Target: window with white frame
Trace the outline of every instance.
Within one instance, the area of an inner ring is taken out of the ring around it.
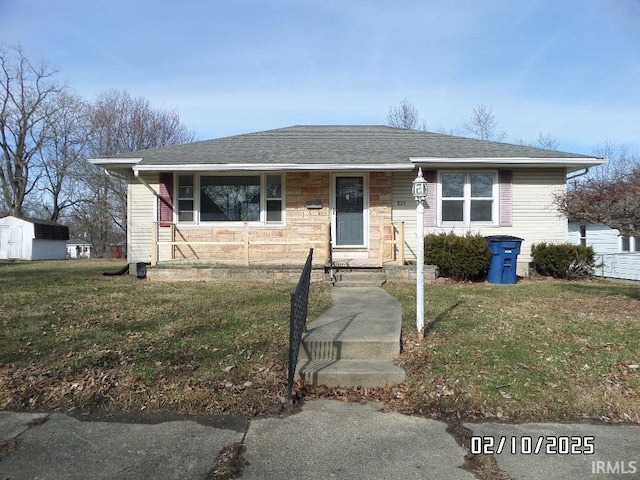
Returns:
[[[194,179],[194,175],[178,175],[178,222],[194,222],[195,201]]]
[[[283,199],[282,174],[274,174],[230,175],[224,174],[179,174],[177,181],[178,190],[177,211],[178,222],[202,223],[209,222],[251,222],[280,223],[283,219]]]
[[[640,237],[619,236],[619,247],[620,245],[619,251],[622,253],[640,253]]]
[[[278,174],[266,174],[266,222],[281,222],[282,220],[283,199],[282,182],[282,175]]]
[[[493,224],[497,223],[497,172],[441,172],[439,184],[439,223],[445,225],[452,225]]]

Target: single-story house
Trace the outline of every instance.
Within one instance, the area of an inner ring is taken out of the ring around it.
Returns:
[[[484,235],[513,235],[525,239],[518,261],[518,273],[527,273],[531,244],[542,241],[563,242],[567,240],[567,221],[553,205],[554,195],[565,191],[567,173],[604,163],[603,159],[571,153],[384,126],[296,126],[89,160],[94,164],[128,176],[128,262],[162,263],[177,260],[207,260],[245,264],[288,262],[303,263],[309,248],[315,248],[314,261],[363,266],[377,266],[389,262],[407,262],[416,258],[416,204],[410,189],[420,167],[429,185],[424,216],[425,232],[479,232]]]
[[[67,253],[67,258],[75,259],[84,258],[91,258],[92,246],[90,242],[86,239],[81,237],[76,236],[72,236],[66,243]]]
[[[632,237],[620,235],[620,231],[601,224],[579,224],[569,222],[568,243],[593,247],[596,254],[596,264],[600,265],[595,269],[595,275],[604,277],[640,281],[640,237]]]
[[[0,259],[43,260],[66,259],[66,242],[69,238],[69,227],[46,220],[30,218],[21,218],[13,216],[7,216],[0,219]]]

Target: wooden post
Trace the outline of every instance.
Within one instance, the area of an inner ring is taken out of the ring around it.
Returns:
[[[175,233],[176,229],[175,228],[175,223],[171,223],[171,242],[175,242]],[[171,250],[171,260],[175,260],[175,250],[176,246],[172,243],[170,246]]]
[[[152,236],[151,240],[152,246],[151,244],[152,249],[151,254],[151,265],[153,266],[157,265],[158,257],[158,226],[157,222],[152,222]]]
[[[382,223],[379,228],[380,232],[379,234],[380,236],[379,245],[380,245],[378,266],[383,268],[384,264],[384,248],[385,242],[384,227],[384,223]]]
[[[404,266],[405,262],[404,250],[405,236],[404,225],[404,221],[400,223],[399,228],[399,233],[398,256],[398,263],[400,266]]]
[[[244,262],[245,266],[249,266],[250,262],[249,257],[249,249],[250,245],[249,240],[249,226],[248,222],[244,222],[244,244],[245,248],[244,255]]]
[[[331,222],[328,222],[325,227],[325,241],[324,254],[325,252],[324,265],[329,267],[331,262],[330,260],[331,252],[330,254],[331,244]]]

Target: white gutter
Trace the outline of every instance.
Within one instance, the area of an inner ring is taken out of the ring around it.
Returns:
[[[131,168],[143,160],[143,158],[91,158],[86,161],[92,164],[98,166],[102,166],[106,168],[110,165],[120,167],[129,167]]]
[[[605,159],[593,157],[575,158],[560,157],[550,158],[514,157],[500,157],[496,158],[478,157],[457,158],[439,157],[410,157],[410,161],[415,164],[421,163],[438,164],[470,164],[493,165],[497,164],[504,165],[526,165],[534,167],[541,166],[593,166],[602,164],[608,161]]]

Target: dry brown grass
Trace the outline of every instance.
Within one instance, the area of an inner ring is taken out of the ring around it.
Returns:
[[[101,272],[119,267],[110,262],[39,262],[0,265],[0,409],[29,410],[106,410],[251,415],[281,413],[286,382],[289,300],[293,285],[164,284],[141,281],[131,277],[102,277]],[[407,413],[453,419],[499,419],[508,421],[576,419],[640,423],[640,285],[601,281],[572,282],[551,280],[524,280],[515,285],[445,283],[426,287],[427,336],[420,338],[415,333],[415,294],[412,285],[390,285],[386,289],[402,303],[404,316],[403,351],[398,361],[407,369],[408,379],[403,384],[377,389],[298,386],[298,398],[328,397],[347,401],[382,400],[391,408]],[[316,316],[330,304],[329,289],[317,286],[312,289],[310,317]]]

